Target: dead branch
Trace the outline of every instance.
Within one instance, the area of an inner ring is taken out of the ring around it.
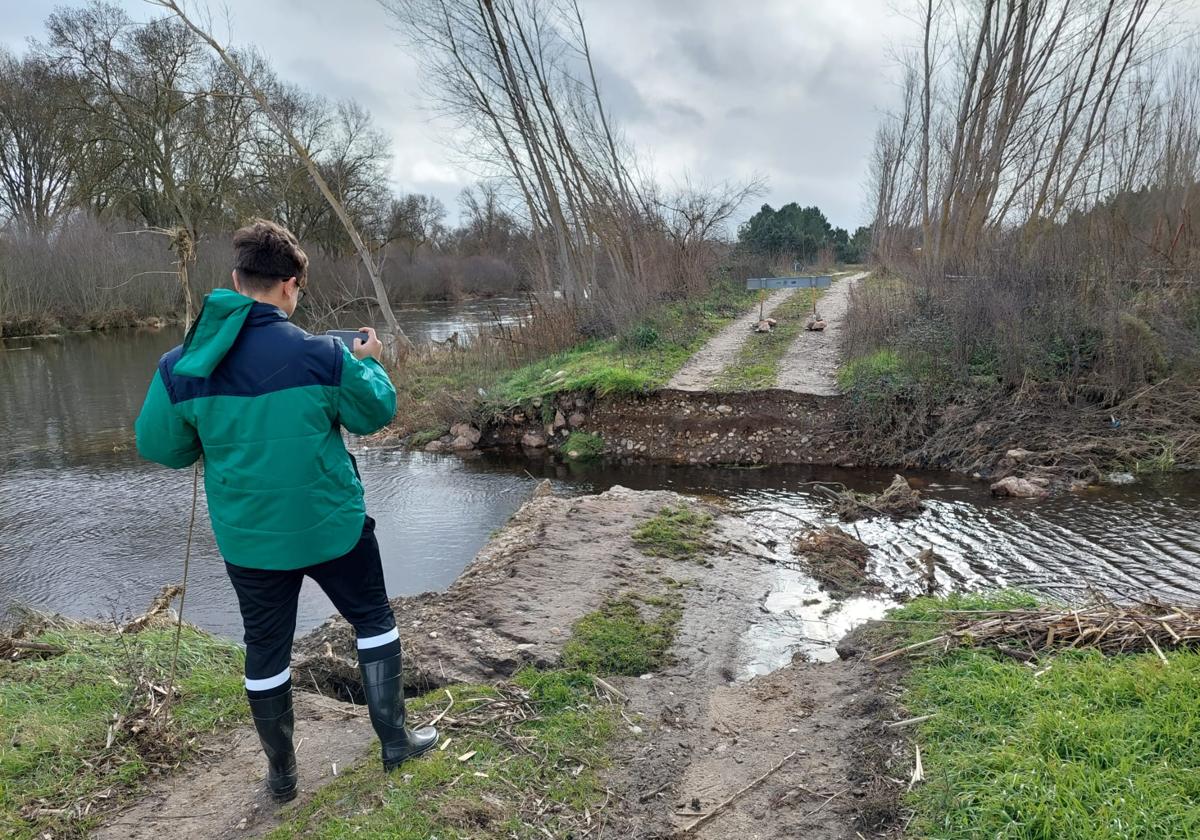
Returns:
[[[692,833],[699,827],[713,818],[743,795],[757,786],[780,769],[787,762],[798,753],[792,752],[783,758],[770,769],[740,789],[731,796],[719,804],[711,811],[680,830],[676,836],[683,837]]]

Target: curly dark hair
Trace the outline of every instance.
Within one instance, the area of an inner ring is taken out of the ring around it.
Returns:
[[[309,260],[295,236],[283,226],[267,219],[253,219],[245,226],[236,231],[233,236],[233,245],[235,254],[234,267],[242,286],[251,290],[268,291],[277,283],[295,276],[301,288],[306,284]]]

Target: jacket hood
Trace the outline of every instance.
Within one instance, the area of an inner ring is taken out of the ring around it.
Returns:
[[[185,338],[181,356],[173,369],[176,374],[190,377],[207,378],[215,369],[235,342],[247,318],[256,302],[251,298],[229,289],[217,289],[207,296],[198,317]]]

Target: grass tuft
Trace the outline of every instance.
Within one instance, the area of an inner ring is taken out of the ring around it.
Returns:
[[[713,516],[681,506],[677,508],[667,507],[633,531],[632,540],[646,555],[681,560],[689,560],[709,548],[708,534],[713,524]]]
[[[156,628],[122,636],[110,628],[73,624],[40,632],[33,640],[66,648],[65,654],[51,658],[0,662],[0,780],[0,835],[16,838],[82,835],[99,821],[94,808],[90,817],[75,818],[72,806],[85,803],[108,788],[114,788],[118,799],[148,774],[187,758],[190,738],[239,722],[246,717],[242,678],[243,654],[237,646],[189,628],[181,636],[177,697],[171,709],[172,720],[162,736],[130,732],[122,725],[111,747],[106,745],[109,727],[117,715],[132,714],[139,685],[166,683],[175,636],[171,628]]]
[[[597,460],[603,456],[605,445],[603,438],[598,435],[579,431],[575,431],[570,434],[562,446],[562,450],[569,460],[580,462]]]
[[[420,430],[412,434],[407,444],[413,448],[421,448],[446,434],[447,430],[443,427]]]
[[[574,625],[572,639],[564,646],[562,661],[565,668],[601,674],[638,675],[660,669],[665,664],[681,613],[678,599],[639,599],[633,596],[607,602],[600,610],[585,616]],[[657,614],[648,619],[642,613],[651,610],[657,610]]]
[[[579,671],[525,669],[499,687],[458,685],[408,701],[413,720],[428,719],[451,691],[455,699],[454,714],[440,725],[451,746],[407,763],[396,773],[385,774],[377,760],[368,760],[348,770],[314,796],[268,836],[274,840],[308,838],[388,837],[392,840],[422,840],[446,838],[577,836],[588,815],[604,802],[605,788],[600,775],[607,763],[605,748],[615,729],[615,710],[596,698],[590,676]],[[505,714],[505,710],[520,706],[521,715]]]

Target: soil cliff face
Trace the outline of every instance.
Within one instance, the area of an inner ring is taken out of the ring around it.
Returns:
[[[854,460],[851,434],[841,397],[812,395],[780,390],[738,393],[721,393],[662,390],[646,394],[600,397],[584,394],[561,394],[548,400],[550,422],[542,422],[542,409],[519,408],[493,419],[469,448],[513,447],[560,450],[572,432],[582,431],[602,437],[605,456],[684,464],[843,464]],[[432,451],[445,451],[454,448],[445,441],[435,441]]]

